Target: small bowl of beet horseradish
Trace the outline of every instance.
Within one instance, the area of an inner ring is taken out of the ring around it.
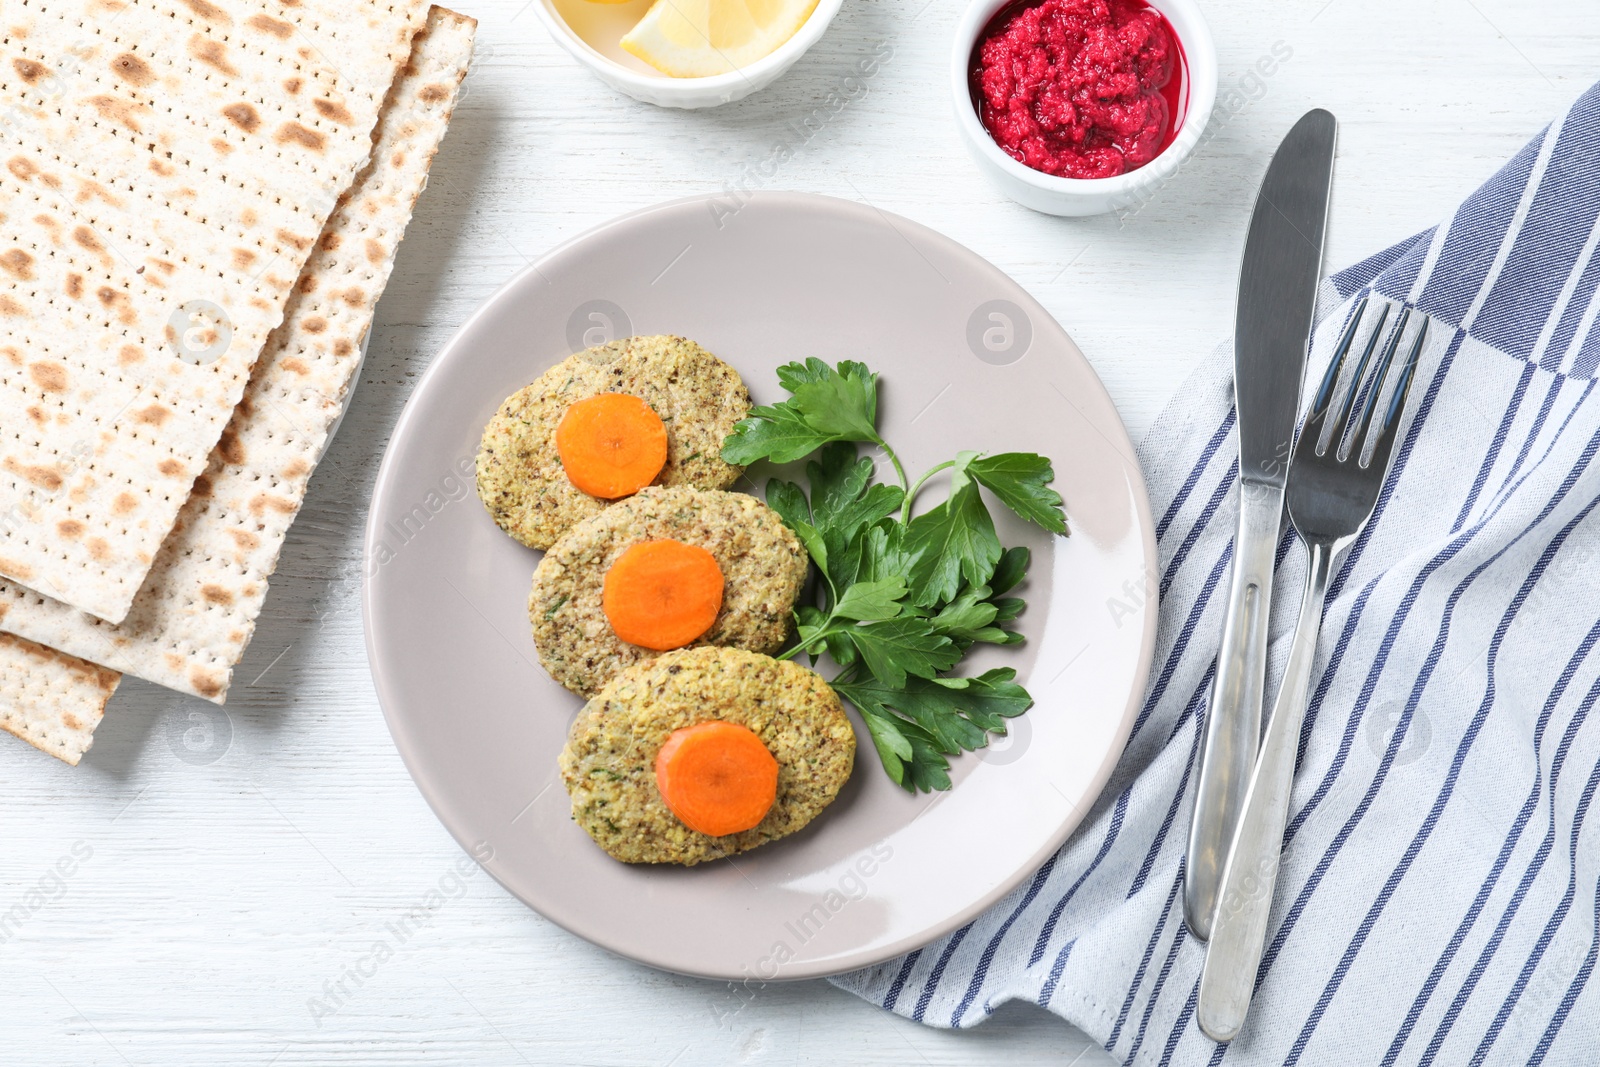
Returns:
[[[1218,77],[1214,43],[1194,0],[974,0],[959,22],[950,66],[957,124],[978,167],[1012,199],[1042,213],[1075,216],[1132,209],[1154,197],[1198,144],[1215,101]]]

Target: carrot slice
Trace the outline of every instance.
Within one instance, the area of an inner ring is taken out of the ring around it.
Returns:
[[[661,419],[645,401],[629,394],[605,393],[574,402],[565,412],[555,433],[555,444],[568,479],[582,492],[604,499],[615,499],[633,494],[655,480],[667,461],[667,431]]]
[[[779,768],[776,759],[752,730],[736,723],[712,719],[671,733],[654,761],[658,788],[669,809],[689,828],[711,836],[725,836],[754,828],[763,820],[775,801]]]
[[[704,548],[668,539],[637,543],[622,553],[608,570],[603,583],[602,607],[614,631],[623,641],[659,652],[682,647],[702,636],[714,624],[723,599],[724,577],[714,556]]]

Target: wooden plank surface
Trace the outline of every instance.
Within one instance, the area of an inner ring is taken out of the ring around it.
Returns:
[[[367,673],[359,615],[359,533],[378,460],[413,382],[458,324],[507,277],[549,248],[625,210],[720,188],[766,160],[788,123],[813,113],[861,56],[890,51],[865,88],[762,184],[865,200],[942,230],[1007,270],[1062,321],[1100,371],[1135,435],[1145,429],[1191,365],[1230,331],[1237,261],[1254,190],[1275,142],[1304,109],[1325,105],[1343,120],[1328,262],[1335,268],[1423,227],[1493,170],[1600,73],[1600,37],[1589,0],[1555,0],[1533,7],[1502,0],[1213,0],[1205,5],[1238,113],[1218,112],[1210,140],[1173,183],[1133,217],[1065,220],[1040,217],[999,197],[967,161],[951,120],[946,51],[959,5],[943,0],[852,0],[816,48],[777,85],[741,103],[697,114],[663,111],[616,96],[557,48],[521,0],[461,2],[481,22],[479,62],[397,264],[352,410],[290,538],[257,635],[226,711],[130,680],[113,703],[92,752],[74,770],[10,740],[0,746],[0,921],[0,982],[7,991],[4,1061],[21,1064],[340,1064],[1111,1063],[1046,1012],[1013,1005],[970,1033],[935,1032],[886,1015],[820,982],[769,988],[745,1005],[723,986],[651,972],[596,949],[543,921],[479,873],[460,882],[451,874],[460,854],[413,787],[386,734]],[[443,901],[403,944],[388,926],[437,890]],[[1280,41],[1293,53],[1269,78],[1249,72]]]

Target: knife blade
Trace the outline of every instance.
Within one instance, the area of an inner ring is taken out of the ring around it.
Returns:
[[[1259,191],[1247,235],[1240,274],[1235,329],[1235,392],[1240,481],[1240,509],[1222,641],[1202,741],[1199,775],[1185,867],[1184,912],[1189,928],[1200,941],[1208,941],[1228,850],[1243,804],[1260,737],[1267,653],[1267,625],[1276,549],[1281,531],[1287,470],[1320,278],[1337,127],[1333,114],[1318,108],[1301,117],[1276,150]]]

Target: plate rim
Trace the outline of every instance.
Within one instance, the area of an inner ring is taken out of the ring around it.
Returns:
[[[710,980],[748,981],[750,975],[680,966],[650,951],[615,943],[547,915],[502,879],[493,868],[493,856],[479,860],[472,841],[446,817],[435,786],[419,774],[411,744],[389,709],[389,687],[378,671],[371,566],[381,534],[376,503],[397,475],[392,464],[396,443],[410,431],[419,399],[452,361],[464,334],[531,274],[541,274],[544,265],[608,231],[660,212],[727,199],[721,191],[675,198],[622,213],[562,241],[516,271],[479,304],[454,330],[417,380],[389,434],[368,501],[368,513],[363,524],[361,610],[367,668],[384,722],[409,777],[435,816],[459,847],[521,904],[564,931],[603,950],[666,972]],[[766,982],[817,980],[877,965],[939,940],[989,910],[1030,877],[1089,820],[1126,748],[1139,709],[1143,703],[1154,659],[1158,611],[1142,612],[1143,631],[1136,669],[1113,741],[1089,782],[1086,795],[1094,797],[1086,807],[1073,807],[1056,831],[1016,871],[1000,879],[986,894],[941,922],[888,944],[811,963],[796,960]],[[1116,417],[1115,451],[1123,455],[1140,531],[1146,573],[1160,566],[1148,484],[1123,417],[1095,367],[1063,326],[1017,281],[982,255],[921,222],[849,199],[801,191],[758,190],[744,193],[740,209],[756,200],[792,207],[859,212],[887,222],[896,230],[904,226],[958,256],[974,260],[1003,277],[1026,302],[1025,310],[1054,324],[1065,335],[1092,376],[1099,398]]]

